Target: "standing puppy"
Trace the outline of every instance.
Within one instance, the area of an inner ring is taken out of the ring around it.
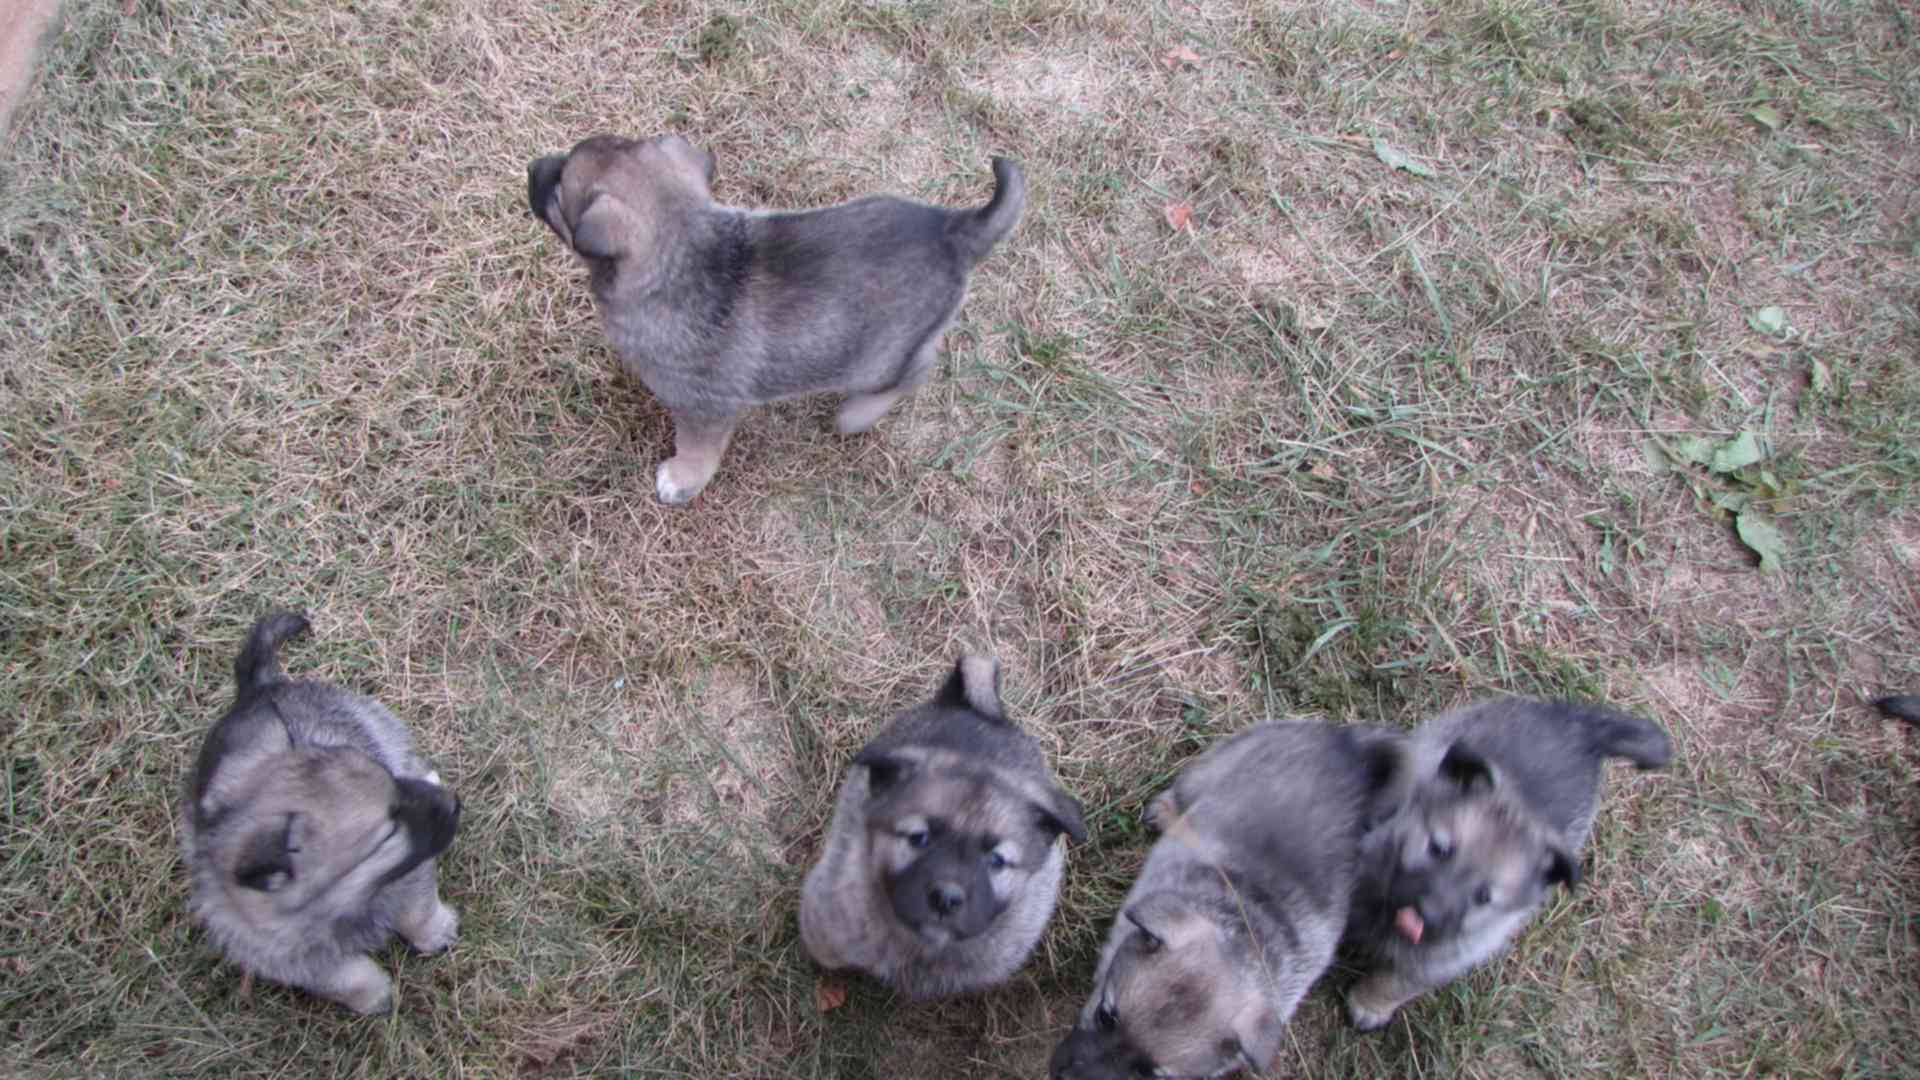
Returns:
[[[1055,1050],[1049,1069],[1054,1080],[1092,1080],[1142,1076],[1217,1077],[1267,1067],[1278,1052],[1285,1026],[1306,991],[1330,965],[1348,917],[1362,837],[1371,823],[1400,803],[1407,770],[1399,737],[1382,729],[1309,723],[1273,723],[1250,729],[1210,749],[1181,771],[1172,788],[1149,804],[1146,821],[1161,831],[1109,934],[1095,974],[1095,985],[1075,1028]]]
[[[1024,962],[1041,935],[1054,907],[1064,867],[1064,834],[1080,842],[1086,835],[1080,805],[1053,780],[1037,744],[1007,721],[998,694],[998,663],[988,656],[964,656],[934,699],[896,718],[856,756],[837,800],[821,858],[805,878],[800,913],[803,944],[822,968],[857,968],[917,999],[969,991],[1003,982]]]
[[[675,454],[656,469],[656,495],[667,504],[685,504],[709,483],[743,409],[788,397],[825,391],[847,395],[837,418],[841,434],[870,430],[894,402],[920,387],[930,377],[939,341],[963,299],[968,273],[1016,223],[1024,203],[1024,179],[1017,164],[995,157],[996,192],[978,209],[952,210],[880,195],[806,212],[753,211],[720,205],[711,196],[715,158],[676,135],[637,140],[596,135],[564,155],[542,157],[528,166],[531,210],[586,262],[602,324],[625,369],[669,409],[675,427]]]
[[[392,981],[366,954],[399,933],[415,948],[428,954],[446,949],[457,935],[458,915],[436,896],[434,859],[453,841],[460,804],[413,749],[405,728],[382,705],[317,681],[287,682],[277,663],[276,648],[309,627],[302,614],[278,613],[259,619],[235,662],[237,701],[207,735],[188,786],[181,824],[193,911],[229,960],[262,978],[303,988],[365,1014],[392,1008]]]
[[[1504,699],[1446,713],[1424,724],[1409,740],[1417,782],[1404,810],[1369,836],[1363,845],[1365,866],[1348,937],[1374,956],[1373,970],[1349,994],[1351,1021],[1362,1030],[1380,1029],[1408,1000],[1457,978],[1502,951],[1556,885],[1573,886],[1579,879],[1578,857],[1594,816],[1602,763],[1609,757],[1623,757],[1643,769],[1664,767],[1672,757],[1668,735],[1647,721],[1596,706]]]

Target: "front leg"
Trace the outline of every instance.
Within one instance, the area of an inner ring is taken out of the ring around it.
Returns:
[[[1430,989],[1431,985],[1422,980],[1414,979],[1394,969],[1381,969],[1370,974],[1349,991],[1349,1014],[1354,1027],[1363,1032],[1376,1031],[1386,1026],[1401,1007]]]
[[[676,453],[659,465],[656,472],[656,493],[661,502],[670,505],[685,505],[702,491],[714,474],[737,422],[738,414],[692,413],[676,409],[672,411]]]

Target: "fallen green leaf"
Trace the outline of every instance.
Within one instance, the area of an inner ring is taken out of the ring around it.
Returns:
[[[1822,395],[1830,395],[1832,391],[1832,378],[1830,370],[1826,364],[1818,359],[1811,360],[1810,382],[1811,390]]]
[[[1374,138],[1372,145],[1373,151],[1380,161],[1391,168],[1403,170],[1423,178],[1431,178],[1436,175],[1433,170],[1381,138]]]
[[[1718,491],[1712,497],[1712,504],[1718,509],[1731,513],[1738,514],[1745,510],[1752,500],[1752,494],[1742,491]]]
[[[1749,112],[1750,117],[1771,131],[1778,131],[1783,124],[1783,119],[1779,111],[1770,105],[1760,105]]]
[[[1643,443],[1643,455],[1649,468],[1658,473],[1673,471],[1680,465],[1657,438],[1648,438]]]
[[[1773,573],[1781,570],[1785,555],[1784,538],[1775,523],[1769,518],[1757,512],[1741,512],[1736,518],[1736,530],[1741,540],[1759,556],[1760,568],[1763,573]]]
[[[1785,331],[1786,319],[1784,310],[1776,305],[1769,305],[1756,311],[1748,317],[1749,325],[1757,331],[1773,336],[1779,336]]]
[[[1717,449],[1711,440],[1698,436],[1686,436],[1667,443],[1666,450],[1671,456],[1683,462],[1701,465],[1711,464]]]
[[[1761,460],[1765,454],[1760,440],[1753,432],[1744,431],[1713,450],[1709,466],[1714,472],[1731,473]]]

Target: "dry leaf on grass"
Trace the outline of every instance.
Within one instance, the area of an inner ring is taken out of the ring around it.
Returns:
[[[1197,66],[1203,58],[1187,46],[1183,45],[1167,51],[1161,58],[1164,65],[1170,69],[1176,69],[1184,65],[1189,66]]]
[[[839,1007],[845,1003],[849,992],[847,985],[841,981],[822,978],[816,982],[815,997],[817,1011],[824,1013]]]
[[[1170,227],[1176,231],[1187,228],[1192,212],[1190,205],[1182,202],[1168,203],[1163,209],[1163,214]]]

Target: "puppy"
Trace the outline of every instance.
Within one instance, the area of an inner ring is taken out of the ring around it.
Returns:
[[[444,951],[456,937],[458,917],[436,894],[434,858],[448,847],[456,832],[461,804],[416,753],[401,722],[377,703],[317,681],[286,681],[276,659],[278,646],[309,628],[303,615],[279,612],[258,620],[235,662],[237,700],[205,738],[181,808],[181,827],[193,912],[230,962],[266,979],[296,986],[365,1014],[390,1011],[393,997],[391,979],[366,955],[397,932],[422,953]]]
[[[1408,774],[1401,738],[1381,729],[1309,723],[1273,723],[1250,729],[1210,749],[1182,770],[1171,789],[1149,804],[1146,821],[1161,831],[1107,938],[1088,999],[1074,1029],[1054,1051],[1049,1069],[1054,1080],[1146,1076],[1219,1077],[1244,1069],[1264,1070],[1277,1055],[1286,1025],[1302,997],[1330,964],[1347,921],[1362,837],[1370,825],[1402,803]]]
[[[916,999],[978,990],[1005,980],[1027,959],[1053,911],[1065,862],[1063,834],[1079,841],[1087,836],[1079,803],[1053,781],[1038,745],[1007,721],[998,693],[998,663],[990,657],[964,656],[933,700],[897,717],[855,757],[837,800],[820,859],[805,878],[799,913],[804,946],[820,967],[859,969]]]
[[[528,168],[530,208],[586,263],[601,322],[624,368],[668,408],[674,423],[675,453],[656,470],[656,493],[664,504],[685,504],[709,483],[743,409],[780,399],[819,392],[846,395],[836,423],[842,435],[868,431],[898,399],[918,389],[931,375],[940,339],[963,300],[969,271],[1016,225],[1024,203],[1024,175],[1013,161],[994,158],[997,187],[990,201],[978,209],[952,210],[880,195],[806,212],[753,211],[720,205],[712,198],[715,158],[676,135],[639,140],[597,135],[566,154],[535,159]]]
[[[1364,840],[1362,877],[1347,939],[1372,956],[1372,970],[1349,994],[1350,1019],[1361,1031],[1381,1028],[1408,1000],[1457,978],[1502,951],[1556,885],[1574,886],[1580,877],[1578,857],[1595,813],[1602,761],[1622,757],[1643,769],[1663,768],[1672,756],[1666,732],[1644,720],[1595,706],[1505,699],[1446,713],[1421,726],[1409,739],[1415,777],[1406,806]]]

